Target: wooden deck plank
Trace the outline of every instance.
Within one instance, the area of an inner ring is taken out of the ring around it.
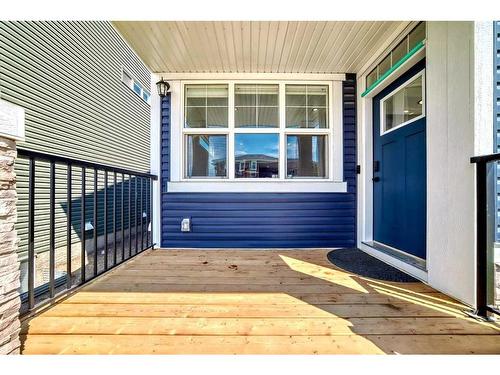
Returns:
[[[76,293],[30,320],[24,321],[22,327],[23,353],[151,354],[156,353],[187,354],[290,354],[407,353],[500,353],[500,326],[490,323],[480,323],[469,318],[463,313],[464,305],[422,283],[400,283],[380,281],[359,276],[334,267],[326,259],[327,249],[315,250],[180,250],[147,251],[81,289]]]
[[[87,335],[152,335],[203,335],[226,336],[231,335],[254,336],[296,336],[347,335],[360,334],[364,335],[439,334],[486,334],[499,335],[500,328],[468,319],[458,319],[449,317],[435,318],[353,318],[346,319],[338,318],[300,318],[294,317],[269,319],[253,318],[218,318],[116,317],[64,317],[42,316],[23,326],[23,333],[36,334],[71,334],[76,332]]]
[[[99,303],[164,304],[202,304],[206,305],[215,304],[219,305],[228,304],[237,304],[241,305],[254,304],[266,305],[287,304],[296,304],[302,302],[313,304],[369,304],[373,303],[382,304],[402,302],[401,297],[397,295],[373,293],[351,293],[319,294],[315,293],[291,295],[284,293],[199,293],[195,292],[185,293],[168,292],[162,293],[136,292],[123,293],[103,292],[88,292],[82,291],[66,299],[67,303]],[[408,294],[406,298],[413,298],[424,303],[429,302],[452,306],[463,310],[465,306],[440,293],[421,293],[419,294]]]
[[[348,304],[324,305],[297,304],[281,305],[194,305],[184,304],[180,305],[168,304],[108,304],[104,303],[94,304],[78,304],[62,303],[55,306],[42,315],[47,316],[76,316],[84,317],[89,316],[100,317],[109,316],[124,317],[140,316],[151,317],[197,317],[201,318],[208,317],[254,317],[258,318],[315,317],[413,317],[417,316],[434,317],[456,316],[461,317],[466,316],[458,309],[431,308],[414,304],[362,304],[352,305]]]
[[[498,354],[500,342],[499,336],[483,335],[378,335],[326,336],[177,336],[143,335],[29,335],[25,341],[24,354],[191,354],[350,354],[457,354]]]

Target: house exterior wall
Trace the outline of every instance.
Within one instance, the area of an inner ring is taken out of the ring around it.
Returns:
[[[471,305],[475,305],[475,221],[475,168],[470,162],[470,156],[492,153],[493,148],[492,105],[484,106],[484,103],[491,103],[492,53],[492,22],[428,22],[427,64],[428,174],[428,280],[430,285]],[[486,77],[483,83],[482,74]]]
[[[149,70],[135,54],[109,22],[59,22],[0,22],[0,97],[24,108],[26,112],[26,141],[19,143],[17,147],[146,172],[150,167],[150,106],[122,82],[122,68],[129,72],[144,87],[149,90],[151,77]],[[40,161],[37,165],[35,226],[35,249],[38,254],[37,263],[42,266],[47,255],[49,235],[48,206],[49,198],[48,189],[49,163]],[[20,238],[19,250],[22,261],[27,258],[27,228],[28,188],[27,160],[19,158],[16,165],[19,198],[17,227]],[[65,247],[66,239],[65,189],[59,188],[56,193],[56,248]],[[76,200],[80,193],[80,170],[75,168],[73,175],[73,193]],[[56,168],[56,184],[66,184],[66,169],[59,164]],[[80,211],[79,202],[75,200],[72,220],[80,226]],[[92,194],[93,179],[91,170],[87,172],[88,195]],[[56,250],[57,263],[64,261],[65,251]],[[87,196],[89,221],[92,216],[92,200]],[[74,225],[73,240],[78,245],[78,229]],[[101,191],[98,196],[101,213],[103,196]],[[103,175],[99,179],[99,191],[103,188]]]
[[[165,247],[244,248],[267,247],[279,248],[290,247],[302,248],[315,247],[354,247],[356,242],[356,120],[355,97],[355,75],[348,75],[343,85],[343,157],[344,179],[347,183],[347,193],[174,193],[168,191],[168,182],[170,174],[170,95],[162,99],[161,182],[161,245]],[[180,221],[189,216],[192,221],[192,232],[186,233],[180,231]]]

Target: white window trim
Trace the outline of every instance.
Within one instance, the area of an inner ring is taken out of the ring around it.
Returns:
[[[416,74],[407,80],[400,86],[382,98],[379,103],[380,107],[379,114],[380,112],[380,135],[382,136],[387,134],[395,130],[399,129],[416,121],[425,117],[426,117],[426,100],[425,77],[425,67],[422,71]],[[385,119],[384,102],[389,98],[393,96],[405,88],[419,77],[422,77],[422,114],[418,116],[404,122],[386,131],[385,130]]]
[[[121,77],[122,81],[133,93],[135,95],[141,99],[143,101],[149,105],[151,105],[151,92],[145,89],[145,88],[129,71],[122,67],[122,72]],[[139,86],[141,90],[140,94],[136,93],[134,89],[134,84],[138,85]],[[130,79],[130,84],[125,81],[124,76],[127,75]],[[148,97],[148,101],[144,99],[144,93],[147,93]]]
[[[347,192],[347,184],[343,180],[343,124],[342,101],[342,81],[320,80],[311,81],[307,80],[229,80],[212,79],[208,80],[193,80],[173,81],[171,88],[172,111],[171,116],[171,179],[168,185],[168,191],[175,192]],[[184,174],[185,142],[183,137],[187,134],[233,134],[234,132],[241,133],[278,133],[280,137],[280,161],[279,166],[280,178],[235,178],[234,137],[228,137],[227,151],[228,163],[227,167],[228,177],[222,178],[185,178]],[[279,104],[280,124],[279,128],[234,128],[234,84],[279,84]],[[208,128],[194,129],[184,128],[184,86],[190,84],[228,84],[228,110],[229,116],[227,128]],[[328,104],[329,108],[328,115],[329,129],[308,129],[286,128],[285,84],[311,84],[325,85],[329,86]],[[286,179],[286,134],[306,134],[327,135],[327,178],[302,178]]]

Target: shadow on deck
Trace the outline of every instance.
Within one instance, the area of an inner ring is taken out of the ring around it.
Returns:
[[[383,282],[357,276],[334,267],[326,259],[327,250],[161,250],[147,251],[84,287],[68,298],[22,324],[23,354],[49,353],[58,354],[153,354],[341,354],[362,353],[366,354],[455,353],[500,353],[500,329],[498,325],[478,322],[467,317],[463,312],[465,306],[421,283],[407,283]]]

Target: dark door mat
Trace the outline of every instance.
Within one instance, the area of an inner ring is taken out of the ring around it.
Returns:
[[[395,268],[377,259],[358,249],[337,249],[329,252],[327,255],[329,261],[336,266],[348,272],[356,274],[360,276],[386,281],[401,282],[418,282],[418,280]]]

